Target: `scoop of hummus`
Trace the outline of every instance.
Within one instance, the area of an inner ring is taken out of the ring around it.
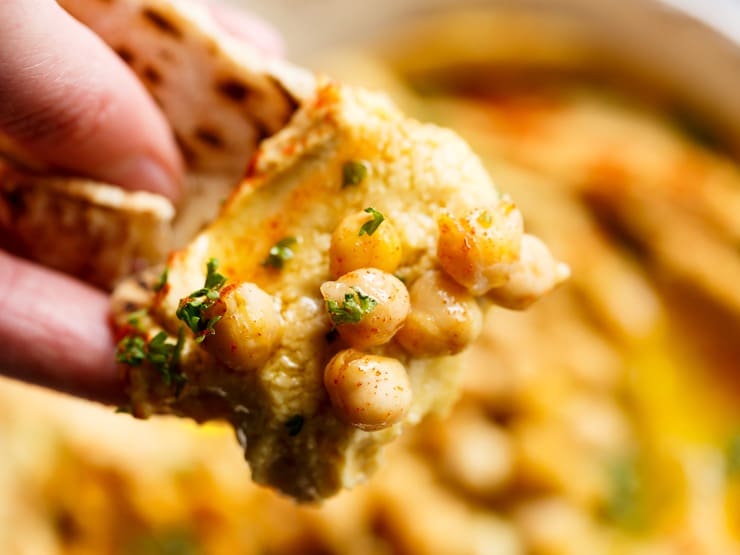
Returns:
[[[567,276],[567,267],[555,261],[540,240],[524,233],[521,215],[511,199],[499,194],[481,164],[465,142],[453,132],[404,117],[385,96],[324,81],[283,130],[262,143],[251,162],[245,179],[225,202],[219,216],[186,247],[172,254],[163,273],[152,271],[122,284],[114,296],[114,311],[121,338],[119,360],[128,380],[132,414],[143,419],[153,414],[175,414],[199,420],[225,419],[234,426],[255,480],[303,501],[322,499],[364,481],[376,467],[381,447],[431,411],[444,411],[457,396],[458,356],[480,331],[482,310],[493,302],[520,309],[553,288]]]

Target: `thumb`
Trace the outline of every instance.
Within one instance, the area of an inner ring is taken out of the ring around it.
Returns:
[[[30,155],[55,169],[76,173],[131,189],[142,189],[177,198],[181,173],[181,161],[166,121],[135,76],[100,39],[51,0],[17,0],[10,2],[0,1],[0,96],[0,129]]]

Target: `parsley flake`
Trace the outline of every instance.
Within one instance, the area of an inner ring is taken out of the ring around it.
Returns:
[[[118,362],[133,366],[139,366],[148,361],[160,375],[167,385],[175,384],[178,396],[182,387],[187,380],[186,376],[178,368],[180,357],[184,343],[184,327],[179,328],[177,341],[173,343],[167,341],[167,332],[161,331],[157,334],[147,343],[143,337],[132,335],[124,337],[118,344],[116,358]]]
[[[141,325],[141,319],[147,317],[148,313],[147,309],[139,309],[129,314],[127,321],[128,324],[139,330],[142,330]]]
[[[343,165],[342,172],[342,188],[359,185],[364,181],[367,176],[369,169],[369,164],[365,161],[348,161]]]
[[[277,242],[269,251],[268,255],[262,263],[263,267],[270,267],[278,269],[283,269],[284,263],[293,258],[294,252],[292,248],[296,243],[297,241],[295,237],[286,237]]]
[[[143,363],[147,359],[146,344],[143,338],[134,335],[130,335],[123,338],[117,345],[116,360],[117,362],[133,366],[137,366]]]
[[[155,293],[160,291],[164,288],[167,283],[168,279],[169,268],[165,267],[163,271],[160,275],[157,281],[152,288]]]
[[[643,530],[648,523],[649,517],[647,503],[647,494],[644,474],[644,470],[635,456],[631,455],[611,461],[608,467],[608,472],[610,480],[610,489],[605,508],[605,515],[608,519],[626,530],[637,531]]]
[[[335,325],[341,325],[351,323],[359,323],[365,316],[373,311],[378,303],[374,298],[364,294],[356,288],[353,288],[354,292],[345,294],[344,300],[341,306],[337,301],[331,300],[327,300],[327,310],[332,320]]]
[[[725,460],[726,474],[732,478],[740,478],[740,434],[737,434],[731,438],[725,449]]]
[[[284,425],[287,430],[289,435],[293,437],[299,434],[303,427],[305,421],[303,415],[297,414],[287,420]]]
[[[373,234],[385,219],[382,213],[371,207],[367,207],[364,211],[372,216],[372,219],[362,225],[359,232],[359,236],[366,234],[369,236]]]
[[[219,291],[226,282],[226,277],[217,272],[218,260],[211,258],[207,263],[207,270],[204,287],[195,291],[185,298],[181,299],[176,314],[177,318],[184,322],[189,329],[195,334],[195,341],[200,344],[206,336],[215,334],[214,326],[223,316],[217,315],[209,319],[204,318],[204,312],[213,305],[219,297]]]

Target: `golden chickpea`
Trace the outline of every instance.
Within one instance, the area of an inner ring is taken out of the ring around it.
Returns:
[[[351,346],[359,349],[386,344],[403,325],[410,308],[409,294],[404,284],[395,276],[374,268],[364,268],[347,273],[335,281],[325,282],[321,287],[321,292],[326,302],[328,312],[341,337]]]
[[[264,364],[275,350],[282,336],[282,322],[280,314],[275,306],[273,297],[252,283],[234,283],[223,288],[217,301],[203,313],[205,318],[222,317],[214,326],[214,334],[205,337],[203,344],[207,351],[228,367],[241,371],[256,370]]]
[[[337,416],[340,420],[364,430],[379,430],[390,426],[402,420],[412,402],[412,393],[409,378],[403,365],[397,359],[366,354],[353,349],[339,351],[327,364],[324,375],[324,383]]]
[[[416,357],[442,356],[459,353],[477,338],[481,331],[483,318],[482,313],[474,297],[468,291],[441,272],[432,270],[425,273],[414,282],[410,289],[411,310],[402,329],[398,333],[396,337],[403,348]]]
[[[380,224],[373,232],[360,234],[362,226],[372,221],[375,215],[361,210],[344,218],[332,235],[329,254],[330,258],[330,273],[335,279],[348,272],[361,268],[374,267],[392,273],[401,262],[402,250],[398,234],[392,223],[385,219]]]
[[[545,244],[535,236],[525,234],[522,238],[520,257],[518,261],[512,264],[510,280],[502,287],[494,288],[486,296],[495,303],[506,308],[518,310],[524,309],[569,277],[570,271],[567,265],[556,261]]]
[[[473,209],[462,217],[445,214],[439,220],[439,235],[437,253],[441,266],[450,276],[477,296],[485,293],[492,288],[504,285],[509,279],[510,264],[518,259],[523,228],[521,213],[511,201],[504,197],[492,209]]]

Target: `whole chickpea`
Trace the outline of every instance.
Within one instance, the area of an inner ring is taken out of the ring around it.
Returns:
[[[402,329],[396,335],[397,340],[405,350],[417,357],[444,356],[459,353],[477,338],[481,331],[483,318],[481,310],[471,293],[440,271],[432,270],[425,273],[414,282],[410,289],[411,310]]]
[[[397,359],[366,354],[352,348],[338,352],[327,364],[324,375],[324,383],[338,419],[364,430],[377,430],[386,428],[402,420],[412,402],[412,393],[409,378],[403,365]]]
[[[345,274],[336,281],[325,282],[321,287],[321,292],[327,304],[327,310],[341,337],[351,346],[359,349],[386,344],[402,326],[410,308],[409,295],[404,284],[395,276],[374,268],[363,268]]]
[[[487,297],[495,303],[506,308],[517,310],[523,310],[535,301],[554,288],[570,276],[570,269],[566,264],[556,261],[545,244],[535,236],[525,234],[522,238],[520,259],[512,264],[510,280],[504,285],[488,292]]]
[[[473,209],[460,218],[446,213],[439,220],[439,234],[437,252],[441,267],[456,281],[467,288],[476,296],[482,295],[492,288],[504,285],[509,280],[510,264],[518,259],[523,228],[521,213],[511,201],[504,197],[492,209]]]
[[[392,273],[399,266],[402,256],[402,248],[398,234],[392,223],[385,218],[372,233],[360,233],[363,226],[378,216],[370,212],[360,211],[344,218],[332,234],[329,254],[330,258],[330,273],[335,279],[348,272],[361,268],[373,267]]]
[[[207,351],[228,367],[240,371],[256,370],[265,363],[274,351],[282,336],[282,320],[275,306],[273,297],[252,283],[234,283],[223,288],[217,301],[204,312],[204,317],[208,319],[221,316],[214,328],[214,334],[205,337],[203,344]]]

